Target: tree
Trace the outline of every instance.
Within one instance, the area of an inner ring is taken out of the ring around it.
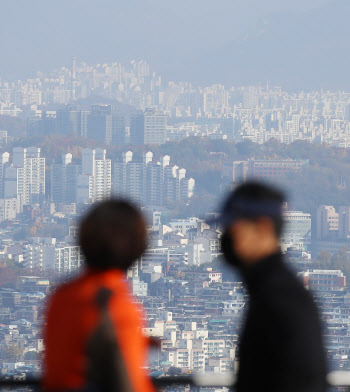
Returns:
[[[6,266],[0,266],[0,287],[8,287],[15,288],[17,280],[18,272],[18,270],[10,268]]]
[[[347,280],[350,279],[350,268],[349,253],[349,249],[345,248],[341,248],[338,252],[333,255],[331,259],[331,268],[341,270],[346,276]]]
[[[25,228],[21,228],[20,230],[16,231],[13,235],[13,240],[18,241],[25,240],[28,234]]]
[[[14,362],[22,358],[23,356],[23,348],[20,347],[17,343],[13,342],[11,342],[5,347],[4,352],[5,360]]]
[[[168,373],[172,375],[181,374],[181,368],[180,368],[173,366],[168,369]]]
[[[323,267],[329,267],[331,259],[331,255],[328,251],[324,250],[322,250],[319,254],[317,258],[318,263]]]
[[[39,360],[40,358],[40,354],[38,352],[34,351],[29,351],[24,354],[24,359],[27,360]]]

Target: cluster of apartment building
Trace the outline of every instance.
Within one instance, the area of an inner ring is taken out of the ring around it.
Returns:
[[[185,169],[171,163],[171,158],[167,155],[155,159],[152,152],[138,153],[127,151],[111,161],[107,156],[107,150],[99,148],[82,150],[81,157],[73,159],[72,153],[64,154],[60,163],[53,163],[51,167],[50,190],[46,189],[46,160],[42,156],[40,148],[34,147],[25,148],[15,147],[12,154],[6,152],[1,155],[0,174],[0,223],[6,221],[16,225],[7,229],[9,233],[15,232],[27,218],[29,223],[67,222],[67,231],[71,225],[68,220],[77,216],[79,207],[113,196],[127,197],[145,208],[149,218],[153,240],[151,248],[158,249],[153,253],[171,253],[190,265],[200,265],[212,261],[220,252],[218,243],[221,234],[206,226],[204,221],[195,217],[170,222],[167,217],[167,206],[173,203],[188,203],[194,192],[195,180],[187,177]],[[311,252],[315,258],[324,249],[333,254],[342,248],[349,248],[350,222],[350,206],[336,207],[321,205],[314,216],[303,211],[291,211],[287,207],[283,210],[284,228],[281,240],[282,251]],[[25,257],[27,266],[44,266],[61,271],[72,270],[81,264],[80,256],[75,259],[77,253],[72,240],[65,241],[50,239],[50,243],[34,241],[27,243],[29,255]],[[223,175],[233,182],[255,177],[272,178],[302,170],[309,162],[301,160],[258,160],[253,159],[246,161],[226,161]],[[66,263],[41,260],[36,250],[39,246],[55,250],[57,254],[66,254]],[[15,244],[10,238],[5,238],[8,243]],[[37,237],[33,231],[32,238]],[[170,252],[167,245],[171,243]]]
[[[45,158],[41,157],[40,148],[35,147],[25,148],[15,147],[13,150],[12,159],[10,163],[10,155],[7,151],[1,155],[0,168],[0,220],[14,220],[19,213],[23,211],[23,206],[38,203],[42,203],[45,199]]]
[[[198,267],[209,264],[221,257],[221,229],[209,226],[204,219],[193,217],[185,219],[169,219],[165,208],[143,207],[142,209],[148,223],[149,239],[150,243],[149,247],[129,273],[134,282],[133,290],[135,295],[146,295],[149,291],[148,284],[161,277],[174,265],[183,265],[193,267]],[[41,208],[37,206],[16,216],[17,218],[12,224],[0,230],[2,235],[3,256],[12,258],[22,264],[25,268],[51,270],[60,273],[70,272],[79,268],[83,261],[83,257],[79,248],[76,243],[78,229],[76,223],[79,217],[74,204],[74,208],[56,210],[54,203],[46,201]],[[283,213],[284,229],[280,242],[282,251],[287,252],[294,252],[298,255],[303,254],[307,258],[311,258],[310,252],[311,238],[311,218],[310,214],[285,209]],[[65,235],[59,239],[35,235],[35,231],[29,238],[15,239],[15,234],[21,226],[20,217],[26,220],[27,225],[58,223],[65,226]],[[215,281],[215,277],[211,274],[208,279]],[[143,279],[139,279],[142,274]]]
[[[165,206],[169,201],[187,202],[193,195],[195,180],[186,177],[186,169],[170,164],[170,156],[163,156],[160,161],[154,161],[152,152],[145,153],[139,160],[133,160],[133,155],[131,151],[124,153],[120,161],[113,162],[106,157],[106,149],[83,149],[80,162],[74,161],[71,153],[63,155],[61,163],[54,163],[51,167],[51,185],[50,190],[46,191],[46,174],[45,159],[41,155],[41,149],[35,147],[25,148],[15,147],[11,156],[7,151],[1,155],[0,172],[0,221],[16,219],[17,214],[23,211],[23,207],[36,204],[42,204],[47,198],[55,204],[56,211],[76,213],[76,205],[96,202],[117,195],[130,198],[143,205]]]
[[[111,159],[106,159],[106,150],[100,149],[83,149],[81,163],[73,163],[72,154],[65,154],[62,158],[62,163],[56,163],[52,165],[51,178],[51,199],[57,205],[65,205],[73,203],[80,204],[90,202],[100,201],[113,195],[126,197],[144,206],[165,206],[169,201],[186,202],[193,196],[195,183],[194,179],[186,177],[186,169],[170,164],[170,156],[161,157],[160,161],[154,161],[152,152],[145,153],[138,159],[134,159],[132,151],[124,152],[120,159],[112,163]]]
[[[149,152],[143,154],[141,159],[135,159],[133,152],[129,151],[122,154],[122,159],[114,164],[114,193],[117,195],[130,198],[140,204],[150,206],[154,205],[159,206],[166,205],[166,201],[173,201],[184,202],[189,200],[193,195],[195,180],[192,178],[186,178],[186,169],[170,164],[170,156],[167,155],[162,157],[159,162],[154,162],[153,153]]]
[[[348,147],[350,143],[350,95],[344,92],[314,91],[310,92],[288,93],[278,87],[264,86],[226,87],[217,83],[207,86],[196,86],[189,82],[164,82],[160,76],[150,70],[150,66],[143,60],[122,64],[117,62],[93,65],[73,59],[71,68],[63,67],[48,74],[39,74],[34,78],[14,82],[0,81],[0,115],[20,116],[28,122],[28,132],[36,134],[59,132],[87,136],[111,144],[122,144],[129,141],[140,144],[161,144],[168,140],[177,140],[194,134],[208,137],[240,141],[249,140],[259,143],[264,143],[272,138],[283,143],[290,143],[301,139],[316,143],[326,142],[339,147]],[[126,104],[145,112],[130,121],[130,114],[124,115],[123,109],[113,110],[113,105],[95,105],[89,108],[75,105],[75,101],[87,98],[94,94]],[[45,105],[60,104],[73,105],[61,110],[45,110]],[[167,127],[166,117],[175,120]]]
[[[64,135],[72,135],[76,137],[81,137],[88,138],[107,145],[114,145],[123,146],[131,143],[137,145],[157,145],[164,144],[167,140],[167,117],[160,109],[148,108],[144,111],[126,110],[119,106],[108,104],[97,104],[93,105],[67,105],[64,109],[44,111],[27,121],[27,134],[31,136]]]

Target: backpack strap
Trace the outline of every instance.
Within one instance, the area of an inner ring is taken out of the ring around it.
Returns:
[[[88,390],[108,392],[133,392],[132,384],[118,343],[115,328],[111,320],[108,308],[109,301],[113,294],[112,290],[103,287],[98,290],[95,298],[96,304],[99,310],[100,315],[98,324],[91,335],[87,343],[87,356],[88,360],[87,371],[87,380]]]

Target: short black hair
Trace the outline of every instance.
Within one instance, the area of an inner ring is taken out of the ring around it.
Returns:
[[[142,215],[138,208],[133,205],[129,202],[121,199],[110,199],[105,201],[97,203],[92,207],[81,221],[79,233],[79,241],[87,266],[99,269],[117,268],[126,271],[141,255],[147,247],[146,230],[146,225]]]
[[[281,236],[283,228],[282,207],[286,199],[284,193],[280,190],[274,186],[254,180],[252,180],[247,182],[240,185],[233,191],[232,198],[238,200],[244,200],[245,202],[257,205],[269,205],[273,204],[277,206],[281,213],[277,215],[272,215],[266,214],[273,222],[274,224],[276,234],[279,238]],[[261,217],[266,215],[264,214],[247,214],[241,217],[244,218],[254,220]]]

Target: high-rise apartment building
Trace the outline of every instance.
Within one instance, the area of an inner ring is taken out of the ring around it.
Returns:
[[[138,114],[133,116],[132,116],[130,120],[130,141],[132,144],[139,145],[143,145],[145,144],[144,131],[144,115],[142,114]]]
[[[159,162],[154,161],[152,152],[145,153],[140,160],[133,159],[133,153],[130,151],[123,153],[121,161],[114,164],[114,172],[113,176],[114,188],[114,194],[130,198],[135,202],[144,205],[162,206],[167,204],[168,201],[179,201],[186,202],[192,197],[195,183],[193,178],[186,178],[186,170],[182,169],[177,166],[170,166],[170,156],[163,156]]]
[[[144,154],[141,161],[133,160],[133,153],[130,151],[122,153],[122,161],[114,164],[114,172],[113,176],[114,188],[114,193],[122,196],[131,198],[135,203],[142,204],[146,199],[146,168],[153,158],[153,154],[150,152]]]
[[[299,132],[300,128],[300,116],[298,115],[293,115],[292,118],[292,132],[297,133]]]
[[[123,145],[127,142],[126,127],[125,117],[113,111],[113,107],[110,105],[92,105],[92,109],[90,114],[88,115],[87,130],[86,136],[92,139],[108,144],[119,145]]]
[[[265,116],[265,126],[266,130],[270,131],[273,129],[277,131],[279,130],[279,126],[278,115],[275,111],[270,112],[272,113],[267,113]]]
[[[114,114],[112,116],[112,140],[111,140],[113,145],[120,145],[118,146],[124,145],[128,142],[127,137],[127,131],[125,117],[120,115]]]
[[[130,139],[131,143],[140,145],[147,144],[153,144],[157,145],[162,144],[166,142],[166,138],[167,122],[166,115],[160,111],[155,109],[146,109],[143,114],[139,114],[133,117],[132,116],[130,127]]]
[[[112,143],[112,109],[111,105],[92,105],[92,112],[88,115],[87,132],[87,137],[103,143],[110,144]]]
[[[69,106],[61,110],[57,110],[56,115],[56,132],[60,134],[72,134],[76,136],[80,136],[87,137],[87,126],[89,111],[85,110],[80,110],[73,106]]]
[[[73,164],[72,161],[72,154],[69,153],[62,156],[62,163],[57,164],[53,164],[51,168],[51,198],[53,202],[57,205],[61,203],[65,205],[73,203],[76,203],[76,198],[77,182],[78,176],[81,172],[81,165]]]
[[[317,210],[317,240],[330,239],[334,239],[338,235],[339,223],[339,215],[336,211],[334,207],[332,206],[321,205]]]
[[[62,163],[52,165],[51,190],[51,197],[55,204],[87,203],[91,202],[100,201],[106,198],[110,197],[111,189],[111,160],[106,158],[106,150],[102,149],[83,149],[81,164],[72,164],[72,154],[65,154],[62,159]]]
[[[251,109],[256,108],[256,107],[258,104],[258,93],[255,87],[249,87],[244,91],[243,96],[243,108],[247,109]]]
[[[283,233],[281,237],[281,246],[284,251],[291,247],[296,248],[303,250],[308,250],[311,244],[311,214],[298,211],[284,211],[283,214],[284,228]]]
[[[90,149],[83,149],[82,154],[81,174],[79,174],[77,181],[77,204],[82,203],[100,201],[106,198],[110,197],[111,189],[111,160],[106,158],[106,150],[102,149],[98,149],[94,150]]]
[[[21,212],[21,207],[20,198],[18,195],[17,198],[7,199],[0,199],[0,222],[7,220],[12,220],[16,219],[17,215],[17,214]]]
[[[17,198],[18,194],[23,205],[25,205],[42,202],[45,197],[45,158],[40,157],[41,148],[34,147],[26,148],[17,147],[13,149],[13,160],[12,164],[5,167],[4,174],[4,199]]]
[[[340,206],[337,211],[333,206],[329,206],[321,205],[317,210],[317,240],[328,239],[337,239],[344,240],[350,237],[350,206]]]
[[[9,162],[10,158],[10,154],[8,152],[4,152],[6,153],[1,154],[0,159],[0,196],[1,198],[4,197],[4,179],[5,171],[6,167],[10,165]]]

